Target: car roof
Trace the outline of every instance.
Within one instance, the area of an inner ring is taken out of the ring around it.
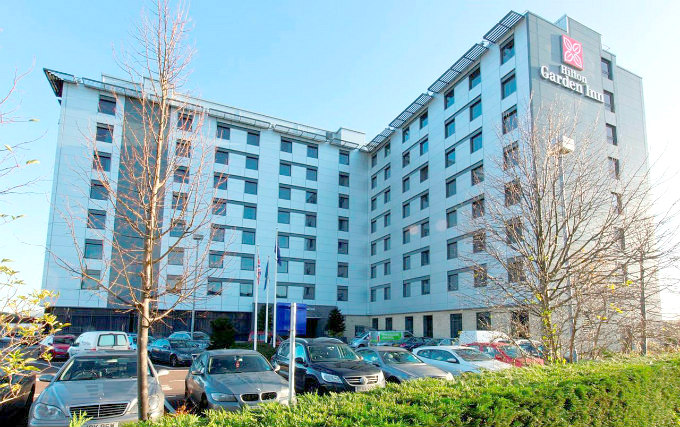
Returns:
[[[126,332],[118,331],[87,331],[85,332],[84,332],[80,335],[89,334],[127,334]]]
[[[477,350],[468,346],[456,345],[447,345],[443,346],[432,346],[428,348],[439,349],[446,349],[454,351],[459,350],[471,350],[469,349]],[[423,348],[425,347],[420,347]]]
[[[134,350],[117,350],[115,351],[104,351],[80,352],[75,354],[70,358],[98,358],[105,357],[126,356],[135,355],[138,353]]]
[[[218,349],[214,350],[209,350],[205,352],[210,356],[223,355],[260,355],[259,351],[244,349]]]
[[[329,337],[309,338],[296,338],[296,343],[305,344],[309,345],[312,344],[320,344],[325,343],[340,344],[344,344],[342,341],[336,338]],[[285,343],[289,343],[291,339],[288,339],[283,342]]]
[[[386,346],[370,346],[368,347],[364,348],[368,350],[385,351],[394,351],[407,352],[409,351],[405,349],[400,347]]]

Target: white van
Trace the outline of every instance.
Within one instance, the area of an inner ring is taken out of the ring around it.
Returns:
[[[499,341],[504,341],[511,342],[511,338],[506,334],[502,332],[498,331],[474,330],[470,330],[466,331],[462,331],[460,332],[458,341],[459,345],[464,345],[477,342],[488,343]]]
[[[80,335],[69,348],[68,351],[69,357],[71,357],[82,352],[112,350],[110,351],[121,350],[130,350],[130,347],[127,334],[123,332],[115,331],[97,331],[93,332],[85,332]]]

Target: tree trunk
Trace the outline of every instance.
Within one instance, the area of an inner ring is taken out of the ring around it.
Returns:
[[[647,346],[647,329],[646,306],[646,292],[644,258],[641,253],[639,262],[640,276],[640,304],[641,326],[641,351],[642,355],[646,355],[648,351]]]
[[[140,420],[146,420],[149,418],[148,403],[149,399],[148,392],[148,380],[147,373],[149,369],[147,351],[149,324],[149,298],[145,295],[143,298],[141,310],[138,313],[138,320],[137,355],[137,363],[138,407],[138,416]]]

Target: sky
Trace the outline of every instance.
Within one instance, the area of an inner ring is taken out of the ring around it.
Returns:
[[[364,1],[193,1],[189,6],[191,25],[190,41],[196,51],[187,88],[193,95],[237,107],[330,130],[344,127],[365,132],[367,141],[378,133],[499,20],[511,9],[521,13],[528,10],[553,22],[565,14],[603,34],[603,44],[617,56],[617,63],[643,77],[649,150],[654,166],[652,173],[664,184],[658,191],[667,200],[680,200],[680,147],[677,140],[680,56],[673,52],[680,44],[680,35],[675,29],[680,12],[678,0],[644,2],[625,0],[587,1]],[[103,74],[124,76],[114,56],[131,43],[131,35],[146,2],[127,0],[109,2],[63,0],[59,2],[16,0],[0,2],[0,95],[8,89],[14,72],[31,71],[22,81],[14,98],[17,115],[28,121],[0,127],[0,145],[32,141],[20,155],[25,159],[38,159],[39,164],[24,168],[13,177],[17,180],[38,180],[21,194],[0,198],[0,212],[25,215],[14,222],[0,226],[0,258],[10,258],[29,288],[39,288],[41,284],[60,107],[43,74],[44,67],[83,77],[98,78]],[[680,315],[680,296],[666,292],[661,298],[666,315]]]

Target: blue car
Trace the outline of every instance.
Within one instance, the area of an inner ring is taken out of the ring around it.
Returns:
[[[158,339],[149,345],[148,350],[149,357],[152,361],[156,361],[169,364],[174,367],[181,365],[190,365],[193,361],[203,350],[202,346],[197,342],[188,340]]]

